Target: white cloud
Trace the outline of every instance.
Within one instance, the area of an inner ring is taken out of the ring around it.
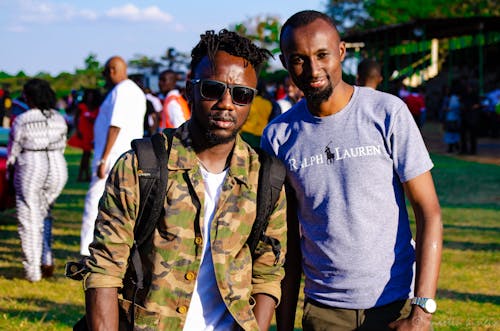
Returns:
[[[68,3],[56,3],[48,1],[44,2],[40,2],[29,0],[24,0],[20,2],[19,15],[19,21],[27,23],[42,23],[65,22],[77,19],[80,19],[93,21],[97,19],[98,15],[96,12],[89,9],[79,9]]]
[[[134,5],[130,3],[120,7],[116,7],[112,8],[106,12],[106,16],[112,18],[136,22],[141,21],[154,22],[152,21],[159,22],[168,23],[172,22],[173,18],[169,13],[163,12],[156,6],[152,6],[141,9]]]

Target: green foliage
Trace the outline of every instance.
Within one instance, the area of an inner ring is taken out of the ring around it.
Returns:
[[[422,0],[418,1],[396,0],[329,0],[326,11],[339,25],[340,32],[348,32],[383,26],[384,25],[396,24],[418,19],[441,18],[461,17],[484,16],[500,16],[500,8],[496,0]]]
[[[274,54],[279,53],[279,35],[281,28],[279,17],[267,15],[269,16],[256,16],[248,19],[244,22],[236,24],[232,29],[239,34],[248,38],[260,46],[269,50]]]
[[[84,69],[76,69],[74,74],[63,72],[54,77],[47,73],[43,72],[39,72],[35,77],[47,80],[55,91],[58,97],[64,96],[70,93],[71,90],[76,90],[84,88],[92,88],[104,86],[104,82],[101,76],[102,67],[96,58],[96,55],[91,53],[84,61]],[[21,94],[22,88],[26,81],[34,77],[28,77],[22,70],[14,76],[12,76],[6,73],[0,73],[0,85],[7,85],[13,97],[17,97]]]
[[[158,62],[152,58],[148,57],[145,55],[135,55],[135,57],[128,62],[128,63],[130,67],[139,68],[149,68],[156,69],[160,67],[161,63]]]

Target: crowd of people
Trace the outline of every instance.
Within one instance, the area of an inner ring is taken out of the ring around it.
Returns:
[[[442,248],[442,227],[440,207],[430,170],[433,166],[420,131],[426,120],[425,89],[408,91],[402,86],[397,96],[377,90],[383,80],[380,64],[370,58],[360,62],[355,86],[343,81],[342,66],[347,49],[329,15],[310,10],[296,13],[285,22],[280,33],[280,59],[289,76],[272,86],[258,77],[261,68],[271,54],[248,39],[228,30],[206,31],[192,50],[190,68],[185,88],[179,88],[180,74],[168,69],[159,74],[158,93],[127,74],[127,62],[119,56],[112,56],[104,65],[105,93],[94,87],[85,88],[82,95],[73,94],[65,101],[66,117],[59,113],[54,91],[44,79],[30,79],[23,88],[20,110],[12,119],[7,164],[13,169],[18,223],[26,278],[33,282],[53,275],[55,263],[51,250],[52,209],[68,178],[64,152],[66,145],[83,150],[77,180],[89,183],[82,216],[80,253],[87,314],[79,326],[97,330],[116,330],[124,325],[165,330],[268,330],[275,311],[278,330],[293,330],[301,280],[303,276],[305,303],[302,324],[304,330],[430,330],[436,295]],[[139,179],[144,174],[130,141],[148,136],[169,153],[159,161],[168,171],[168,183],[155,231],[148,239],[148,251],[140,254],[146,273],[144,287],[132,292],[125,284],[130,271],[140,199]],[[439,114],[449,152],[476,153],[481,102],[472,85],[455,82],[442,101]],[[255,257],[246,243],[257,216],[257,193],[263,164],[258,152],[260,148],[286,165],[286,181],[268,219]],[[411,232],[405,197],[410,201],[416,221],[416,236]]]

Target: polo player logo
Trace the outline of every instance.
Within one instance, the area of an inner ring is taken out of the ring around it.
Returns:
[[[332,152],[329,146],[332,142],[333,141],[330,141],[325,148],[325,152],[327,157],[327,162],[332,164],[335,159],[335,154],[333,153]]]

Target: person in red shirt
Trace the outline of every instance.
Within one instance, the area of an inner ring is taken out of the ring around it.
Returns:
[[[93,129],[96,118],[98,114],[99,108],[101,101],[101,94],[98,89],[85,89],[82,102],[77,105],[77,112],[75,116],[75,131],[68,141],[68,145],[74,147],[82,149],[83,153],[82,154],[78,176],[78,181],[90,181],[90,158],[93,147],[94,133]]]
[[[423,114],[426,110],[425,99],[425,95],[422,88],[419,88],[418,91],[411,93],[402,100],[407,104],[407,105],[418,127],[421,128],[423,124]]]

